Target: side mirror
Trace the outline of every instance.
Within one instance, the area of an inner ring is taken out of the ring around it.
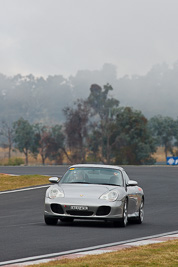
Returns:
[[[137,186],[138,185],[137,181],[131,180],[129,180],[127,184],[127,186]]]
[[[57,177],[51,177],[50,179],[49,177],[49,182],[54,183],[58,183],[59,182],[59,178]]]

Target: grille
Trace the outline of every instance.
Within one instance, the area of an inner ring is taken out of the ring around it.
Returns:
[[[96,215],[101,216],[108,215],[110,213],[111,209],[111,207],[107,206],[100,206],[97,210]]]
[[[93,214],[93,212],[91,211],[87,211],[73,210],[67,210],[67,212],[66,210],[67,214],[71,215],[82,216],[92,216]]]
[[[58,204],[51,204],[51,209],[54,213],[63,214],[64,214],[64,212],[62,206]]]

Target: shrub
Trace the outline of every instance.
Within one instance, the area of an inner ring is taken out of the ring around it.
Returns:
[[[12,158],[10,159],[9,159],[7,163],[4,165],[9,166],[7,165],[14,166],[18,166],[24,164],[24,160],[21,158]]]

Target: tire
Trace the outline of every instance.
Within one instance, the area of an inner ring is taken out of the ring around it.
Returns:
[[[123,212],[122,212],[123,214],[122,219],[120,219],[116,221],[113,222],[114,226],[119,227],[117,226],[122,227],[126,227],[128,222],[128,201],[126,198],[123,205]]]
[[[57,218],[53,218],[45,216],[44,215],[44,220],[47,225],[56,225],[58,221],[58,219]]]
[[[115,226],[126,227],[128,222],[128,203],[127,198],[124,202],[123,207],[123,216],[121,220],[117,221],[114,222],[114,224]]]
[[[124,202],[123,211],[123,217],[120,222],[119,225],[122,227],[126,227],[128,222],[128,203],[127,198]]]
[[[136,223],[139,224],[141,224],[143,222],[144,216],[144,203],[143,199],[142,199],[139,210],[139,215],[136,219]]]

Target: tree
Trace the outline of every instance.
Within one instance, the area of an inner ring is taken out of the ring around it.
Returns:
[[[103,89],[98,85],[96,84],[92,84],[90,90],[90,94],[87,100],[87,101],[92,109],[92,114],[93,119],[91,127],[93,128],[93,132],[90,136],[89,142],[89,146],[92,150],[95,155],[100,153],[100,160],[105,163],[109,164],[111,160],[112,155],[111,154],[111,145],[110,140],[112,133],[112,126],[117,114],[117,109],[119,105],[119,101],[117,99],[109,97],[109,92],[113,90],[112,86],[108,84],[104,85]],[[98,143],[95,142],[96,139]],[[99,148],[101,148],[100,150],[99,152]]]
[[[100,145],[100,141],[102,137],[102,133],[101,133],[100,129],[97,129],[96,125],[94,126],[89,126],[92,127],[90,131],[91,132],[88,137],[87,144],[89,152],[89,153],[88,157],[91,162],[98,162],[98,160],[101,161]]]
[[[35,137],[35,142],[37,146],[37,148],[42,160],[42,163],[44,166],[46,158],[49,156],[49,146],[51,142],[51,134],[49,130],[49,127],[43,125],[38,123],[34,125]]]
[[[169,152],[173,155],[174,155],[173,148],[175,132],[175,126],[176,124],[173,118],[169,117],[164,117],[160,115],[152,117],[149,121],[149,127],[151,131],[153,136],[155,137],[158,146],[159,145],[164,146],[165,157],[167,160],[168,152]]]
[[[13,142],[13,136],[14,132],[13,128],[11,124],[6,122],[7,121],[2,121],[2,127],[0,131],[0,135],[4,136],[6,138],[6,142],[2,144],[4,145],[4,146],[8,148],[8,156],[9,160],[11,158],[11,154]]]
[[[56,125],[52,127],[51,128],[51,142],[50,147],[51,153],[49,157],[50,159],[55,160],[57,164],[61,164],[63,161],[63,154],[64,156],[64,153],[70,162],[70,156],[69,158],[67,151],[66,153],[65,144],[65,138],[62,127],[61,125]]]
[[[28,158],[29,152],[36,153],[37,151],[37,146],[35,142],[35,135],[33,126],[26,120],[25,120],[22,118],[21,117],[18,121],[14,122],[13,126],[14,132],[14,140],[16,148],[18,148],[20,152],[24,153],[25,155],[25,160],[27,166],[28,164]]]
[[[113,133],[111,138],[112,142],[112,151],[115,157],[115,164],[148,164],[156,162],[150,155],[155,152],[155,145],[154,140],[149,132],[147,120],[144,116],[140,111],[136,111],[129,107],[123,107],[118,110],[117,118],[113,129]]]
[[[42,164],[45,165],[45,161],[48,157],[51,160],[55,160],[57,164],[58,163],[62,163],[63,159],[63,153],[67,154],[65,150],[64,143],[65,138],[63,133],[62,130],[62,126],[58,125],[52,126],[54,127],[45,126],[39,123],[38,123],[34,125],[35,133],[35,137],[38,149],[38,151],[42,159]]]
[[[66,121],[64,125],[66,137],[67,144],[69,148],[71,155],[70,157],[71,161],[76,162],[80,162],[84,163],[85,162],[86,152],[86,140],[88,136],[88,131],[89,111],[90,113],[89,107],[86,101],[80,100],[79,100],[75,103],[74,108],[70,107],[66,107],[64,110],[64,114],[66,118]]]

